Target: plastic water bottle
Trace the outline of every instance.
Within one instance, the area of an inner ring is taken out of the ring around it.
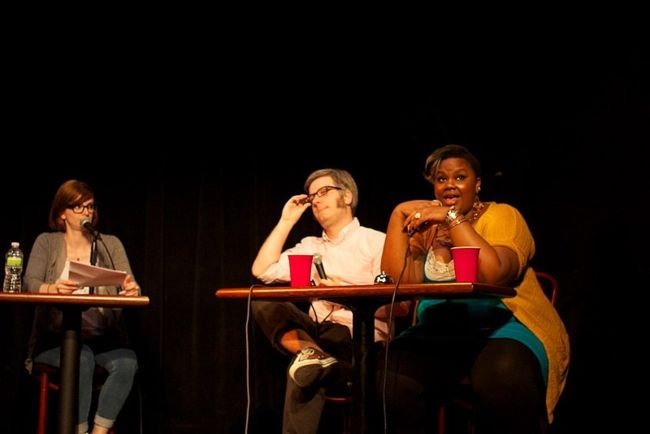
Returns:
[[[12,242],[11,247],[6,254],[5,269],[5,275],[3,285],[3,292],[20,292],[22,288],[22,275],[24,255],[19,246],[19,242]]]

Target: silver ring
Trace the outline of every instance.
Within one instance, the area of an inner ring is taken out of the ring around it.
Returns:
[[[421,214],[419,211],[415,213],[413,217],[415,218],[413,219],[419,219],[421,218]]]

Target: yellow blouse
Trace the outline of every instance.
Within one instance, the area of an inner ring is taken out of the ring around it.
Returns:
[[[566,382],[570,354],[568,334],[557,312],[544,293],[536,277],[533,269],[528,265],[535,252],[535,242],[522,215],[513,207],[506,204],[490,203],[488,208],[474,224],[475,229],[491,246],[506,246],[516,253],[519,261],[518,284],[515,288],[518,294],[514,297],[502,299],[503,303],[512,311],[514,316],[532,332],[542,342],[548,358],[549,366],[546,401],[549,423],[553,418],[552,414]]]

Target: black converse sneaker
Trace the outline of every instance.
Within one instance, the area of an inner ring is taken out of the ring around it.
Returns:
[[[317,380],[321,379],[326,373],[327,368],[336,363],[337,359],[315,348],[307,347],[301,350],[294,358],[289,368],[289,377],[300,387],[307,387],[311,385]]]

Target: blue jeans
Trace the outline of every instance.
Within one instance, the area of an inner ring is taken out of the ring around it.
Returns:
[[[87,424],[92,398],[93,377],[96,364],[107,370],[108,376],[100,392],[94,422],[99,425],[108,428],[112,427],[129,394],[133,384],[133,380],[138,367],[136,354],[132,349],[120,348],[95,355],[89,346],[83,345],[80,352],[79,375],[79,391],[78,416],[79,424]],[[60,367],[60,346],[41,353],[34,358],[35,362],[44,363],[56,367]]]

